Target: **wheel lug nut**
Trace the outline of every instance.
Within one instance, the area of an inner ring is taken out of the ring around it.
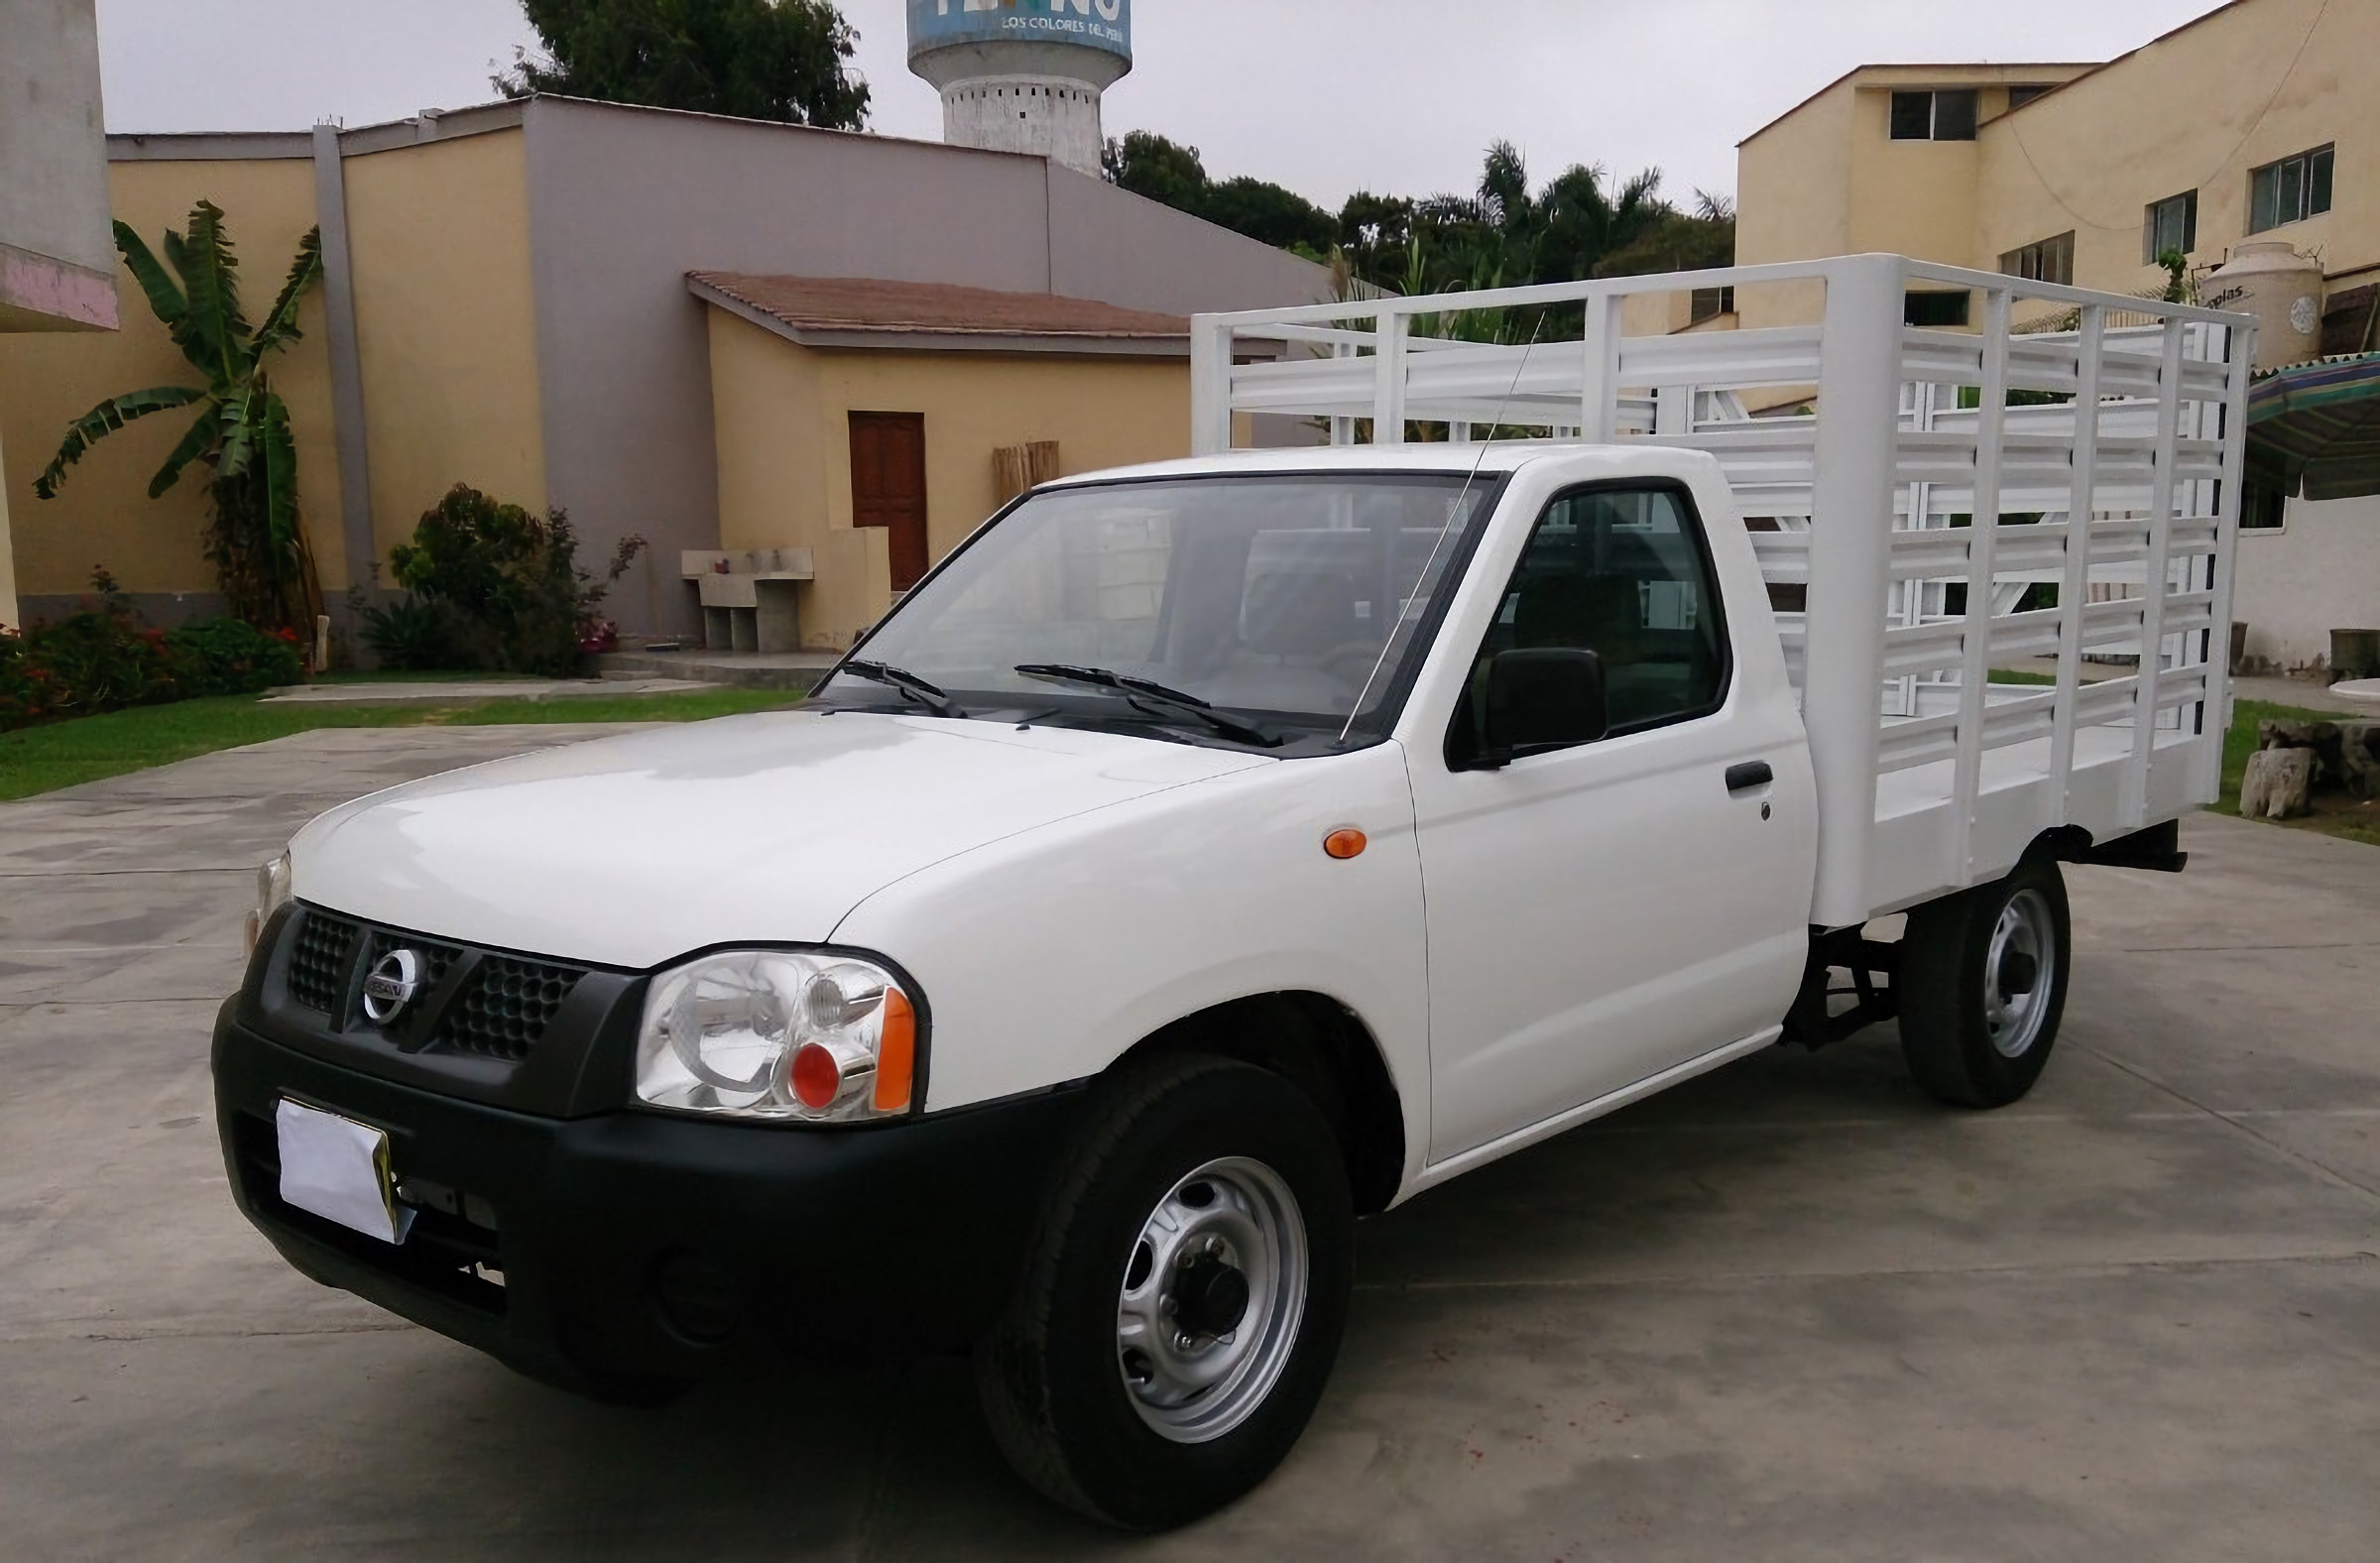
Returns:
[[[1193,1338],[1185,1333],[1175,1335],[1174,1342],[1175,1349],[1179,1351],[1188,1351],[1193,1345]]]
[[[1157,1309],[1163,1317],[1172,1318],[1178,1311],[1178,1301],[1173,1297],[1168,1295],[1161,1298]]]
[[[1226,1247],[1223,1240],[1218,1236],[1211,1236],[1206,1240],[1205,1252],[1208,1256],[1219,1259],[1224,1255]]]

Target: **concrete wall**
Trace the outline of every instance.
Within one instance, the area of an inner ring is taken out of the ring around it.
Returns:
[[[0,331],[112,328],[118,319],[105,177],[106,162],[94,12],[91,0],[0,0]]]
[[[2246,653],[2253,660],[2291,671],[2327,664],[2329,629],[2380,627],[2380,496],[2322,503],[2290,500],[2282,530],[2244,530],[2240,543],[2232,619],[2249,624]]]
[[[94,11],[91,0],[0,0],[0,333],[111,329],[119,320],[106,189],[106,168]],[[19,625],[25,616],[18,596],[4,437],[0,437],[0,625]]]
[[[882,615],[891,602],[888,537],[882,530],[853,528],[848,416],[854,411],[922,413],[925,417],[929,550],[938,560],[998,508],[993,451],[1041,438],[1060,442],[1062,471],[1074,473],[1189,454],[1189,378],[1187,360],[806,349],[727,311],[712,308],[708,333],[716,413],[721,547],[810,547],[818,578],[800,594],[803,641],[810,647],[841,649]]]
[[[694,630],[672,571],[679,549],[716,546],[722,517],[703,306],[684,291],[688,270],[864,277],[1059,294],[1171,312],[1316,301],[1329,297],[1326,271],[1034,158],[687,114],[541,98],[527,105],[529,190],[549,497],[578,520],[590,553],[603,554],[627,532],[650,539],[658,576],[624,580],[613,602],[627,629]],[[637,622],[640,602],[659,615],[651,626]]]
[[[1046,173],[1047,292],[1142,309],[1182,315],[1327,301],[1332,298],[1328,270],[1068,169],[1034,162],[1028,166]]]
[[[458,481],[536,511],[549,502],[532,262],[526,133],[516,127],[343,159],[376,560],[385,568],[390,546],[410,537],[419,517]]]
[[[174,490],[151,501],[147,483],[189,424],[189,412],[159,413],[105,437],[70,470],[57,500],[36,501],[32,481],[53,456],[68,423],[107,396],[155,386],[204,384],[148,310],[128,270],[116,279],[131,306],[117,334],[0,335],[0,443],[8,452],[8,506],[15,532],[17,584],[28,619],[69,610],[96,564],[105,564],[161,623],[219,608],[214,572],[200,551],[205,519],[205,468],[189,467]],[[206,197],[223,209],[240,264],[242,296],[252,312],[261,310],[278,291],[301,234],[316,222],[311,161],[292,158],[211,160],[120,160],[108,166],[109,205],[156,250],[166,229],[181,229],[195,199]],[[334,595],[347,577],[337,512],[338,478],[320,289],[300,309],[302,339],[289,346],[273,367],[273,382],[291,409],[298,452],[300,502],[326,589]]]

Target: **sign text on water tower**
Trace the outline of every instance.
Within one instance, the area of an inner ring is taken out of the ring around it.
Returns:
[[[909,0],[909,58],[951,45],[1006,42],[1078,45],[1131,59],[1131,0]]]

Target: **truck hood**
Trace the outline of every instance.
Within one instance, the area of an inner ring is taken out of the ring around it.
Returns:
[[[301,900],[373,921],[463,941],[604,965],[645,969],[719,944],[826,941],[853,906],[887,885],[964,851],[1083,813],[1274,761],[1248,754],[1077,730],[861,713],[827,715],[789,712],[718,720],[548,750],[431,778],[355,800],[314,820],[293,841],[294,893]]]

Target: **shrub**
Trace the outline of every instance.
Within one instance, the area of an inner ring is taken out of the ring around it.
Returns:
[[[0,731],[42,722],[201,695],[251,692],[299,680],[303,671],[294,632],[269,635],[238,619],[218,618],[165,632],[143,625],[124,599],[113,577],[101,567],[91,577],[94,594],[67,618],[19,631],[0,629]]]
[[[285,630],[269,634],[245,621],[228,616],[195,622],[165,633],[167,661],[178,697],[248,693],[301,681],[303,664],[294,632]]]
[[[363,640],[383,668],[404,671],[448,669],[475,665],[470,655],[461,646],[452,617],[442,602],[421,600],[410,592],[402,601],[384,606],[370,605],[359,590],[351,594]]]
[[[377,623],[367,614],[366,642],[378,631],[404,653],[437,644],[430,617],[414,611],[425,606],[443,618],[450,666],[474,666],[563,676],[583,670],[588,656],[581,648],[601,600],[647,544],[639,536],[623,539],[602,580],[576,564],[577,539],[564,511],[551,509],[542,517],[458,483],[418,522],[413,540],[391,550],[396,580],[412,594],[407,604],[380,610]]]

